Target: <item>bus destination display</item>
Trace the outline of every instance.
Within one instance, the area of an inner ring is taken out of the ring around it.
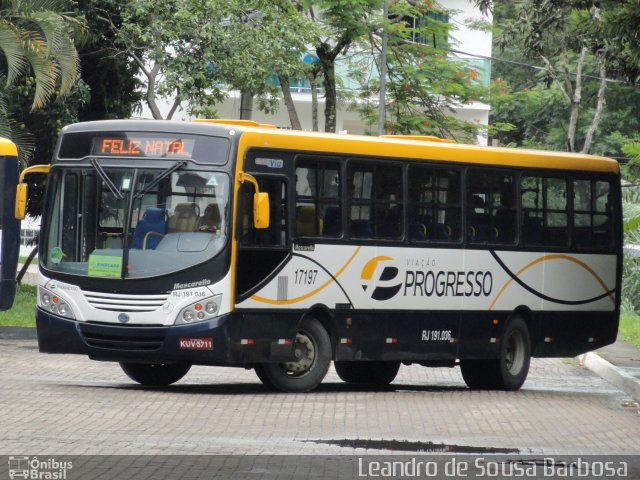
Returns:
[[[181,158],[188,159],[192,158],[195,142],[193,139],[183,139],[152,137],[98,137],[93,140],[91,152],[93,155],[108,156],[160,157],[163,158]]]

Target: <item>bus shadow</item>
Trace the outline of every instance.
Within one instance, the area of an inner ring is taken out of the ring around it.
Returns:
[[[88,384],[84,385],[76,384],[64,386],[68,388],[77,389],[95,388],[99,389],[128,391],[164,392],[176,394],[231,395],[282,395],[287,393],[275,391],[257,382],[255,383],[193,384],[178,384],[162,387],[155,387],[132,384],[118,384],[104,385]],[[369,392],[380,393],[404,393],[421,392],[444,393],[470,390],[464,386],[420,385],[391,385],[383,387],[349,384],[337,382],[333,383],[323,383],[309,394]]]

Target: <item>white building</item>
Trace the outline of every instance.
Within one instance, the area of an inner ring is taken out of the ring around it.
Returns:
[[[453,26],[450,40],[452,51],[451,56],[464,59],[473,65],[479,73],[479,81],[488,86],[491,66],[489,59],[492,51],[492,36],[490,32],[475,30],[468,26],[469,22],[481,20],[483,17],[479,10],[468,0],[439,0],[441,5],[453,12],[447,19]],[[311,94],[307,84],[300,86],[292,86],[291,92],[303,130],[312,130]],[[351,111],[344,106],[338,106],[336,123],[338,132],[358,134],[364,133],[366,127],[357,112]],[[471,104],[460,106],[455,113],[456,117],[483,125],[488,125],[489,106],[478,101]],[[265,114],[254,107],[252,119],[262,123],[274,124],[279,127],[290,128],[290,122],[286,108],[281,99],[278,111],[274,114]],[[240,92],[232,91],[224,102],[216,106],[220,118],[240,118]],[[319,130],[324,131],[324,99],[321,91],[318,96],[318,111]],[[174,119],[190,120],[184,108],[174,114]],[[346,65],[337,68],[337,74],[346,77]],[[161,105],[161,111],[166,114],[170,109],[169,104]],[[151,118],[149,110],[144,108],[142,116]],[[477,143],[486,144],[486,137],[480,136]],[[346,78],[345,84],[346,88],[352,87]],[[490,23],[492,18],[485,18]]]

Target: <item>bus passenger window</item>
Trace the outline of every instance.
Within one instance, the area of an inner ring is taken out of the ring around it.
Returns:
[[[410,241],[455,242],[460,242],[461,209],[460,196],[460,172],[456,170],[447,170],[411,165],[409,169],[408,182],[409,187],[408,210],[408,229]]]
[[[298,161],[296,169],[296,199],[295,222],[295,234],[299,237],[313,236],[334,237],[340,236],[342,232],[340,209],[340,170],[338,162],[312,159],[303,159]]]
[[[493,243],[498,244],[514,244],[516,240],[517,210],[515,178],[513,174],[505,174],[489,171],[471,170],[467,178],[467,239],[470,243],[479,244]]]
[[[523,214],[522,227],[524,244],[530,246],[567,246],[569,238],[568,233],[568,217],[567,184],[566,179],[531,176],[523,176],[521,182],[522,210]]]
[[[400,167],[384,165],[360,165],[354,162],[351,166],[349,176],[350,228],[351,238],[370,238],[393,239],[401,238],[403,231],[402,169]]]
[[[603,181],[581,180],[573,180],[574,223],[574,243],[577,247],[596,248],[603,248],[610,247],[613,241],[610,209],[611,199],[609,182]]]

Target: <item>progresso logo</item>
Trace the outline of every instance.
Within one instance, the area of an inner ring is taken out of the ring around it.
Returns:
[[[371,259],[366,263],[361,272],[361,277],[363,290],[368,293],[373,300],[383,301],[391,299],[399,292],[402,287],[402,282],[398,280],[399,269],[394,264],[394,258],[386,256],[379,256]]]

